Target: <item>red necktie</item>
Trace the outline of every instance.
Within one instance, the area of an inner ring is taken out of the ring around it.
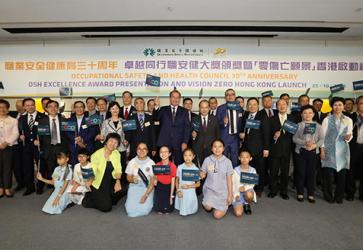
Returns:
[[[269,118],[273,116],[271,109],[269,109],[269,116],[268,114]]]
[[[127,120],[129,115],[128,108],[127,109],[126,107],[124,116],[125,120]]]

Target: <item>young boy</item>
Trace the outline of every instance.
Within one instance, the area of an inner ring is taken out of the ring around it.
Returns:
[[[249,164],[252,159],[251,155],[247,150],[242,150],[239,155],[239,160],[240,158],[241,165],[234,168],[234,171],[232,179],[233,187],[233,197],[234,199],[232,203],[234,210],[235,216],[240,217],[245,213],[248,215],[252,213],[251,208],[249,204],[253,201],[257,202],[256,201],[256,195],[254,189],[254,184],[241,183],[241,173],[247,173],[256,174],[256,170],[252,167]]]

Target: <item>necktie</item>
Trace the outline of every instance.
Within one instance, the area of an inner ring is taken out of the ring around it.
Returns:
[[[52,145],[56,145],[58,142],[58,136],[56,124],[56,119],[53,118],[52,120],[52,124],[51,139],[51,143]]]
[[[234,111],[233,110],[229,110],[230,114],[230,128],[231,134],[235,134],[236,133],[235,129],[236,125],[235,127]]]
[[[103,123],[105,116],[104,118],[104,114],[101,114],[101,124]]]
[[[129,115],[128,108],[125,108],[125,112],[124,117],[127,121]]]
[[[271,110],[270,108],[268,112],[268,116],[270,119],[273,115],[272,111]]]
[[[172,120],[174,124],[176,114],[175,107],[173,107],[172,110]]]
[[[191,123],[191,111],[187,112],[189,113],[189,120]]]
[[[206,117],[203,117],[203,128],[206,133],[207,130],[207,124]]]
[[[32,130],[35,120],[34,121],[33,116],[34,115],[30,114],[29,124],[28,122],[30,130]]]
[[[143,131],[144,127],[144,120],[142,115],[140,115],[139,118],[139,122],[141,130]]]

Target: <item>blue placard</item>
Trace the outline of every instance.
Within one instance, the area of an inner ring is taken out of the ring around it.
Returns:
[[[259,176],[257,174],[251,173],[247,173],[241,172],[240,177],[240,182],[244,184],[246,184],[255,185],[259,183]]]
[[[101,120],[99,115],[95,114],[93,115],[89,116],[91,117],[86,117],[85,119],[87,126],[93,126],[98,125],[96,126],[100,125]]]
[[[342,84],[338,84],[333,86],[332,87],[331,85],[330,90],[332,94],[335,93],[339,92],[343,90],[344,90],[344,85]]]
[[[317,124],[316,126],[316,123],[305,123],[304,131],[303,134],[315,134],[316,128]]]
[[[361,81],[354,81],[353,84],[353,90],[356,90],[354,91],[359,90],[363,90],[363,80],[359,80]]]
[[[238,101],[230,101],[226,103],[227,109],[228,110],[233,110],[240,111],[242,109],[240,105],[240,102]]]
[[[160,87],[160,77],[151,75],[149,74],[147,74],[146,79],[146,85],[150,86],[159,87]]]
[[[50,134],[50,129],[49,125],[45,125],[39,124],[37,127],[37,134],[40,136],[49,136]]]
[[[201,125],[200,121],[197,119],[192,119],[192,130],[198,132],[200,131]]]
[[[157,175],[169,175],[170,173],[170,166],[168,165],[154,165],[152,166],[153,170],[153,173]]]
[[[296,134],[296,133],[298,129],[299,125],[290,121],[286,120],[283,125],[282,128],[282,129],[291,134]]]
[[[300,104],[296,102],[292,102],[291,107],[291,111],[298,112],[300,112],[301,108]]]
[[[262,92],[261,95],[262,97],[271,96],[272,98],[273,94],[272,90],[270,90],[268,91]]]
[[[247,119],[246,122],[245,128],[248,129],[260,129],[261,123],[261,121],[259,120]]]
[[[192,181],[196,182],[199,181],[200,177],[199,172],[199,170],[191,170],[183,169],[182,172],[182,178],[181,176],[182,181]]]
[[[136,122],[136,120],[132,119],[130,120],[128,120],[122,121],[123,130],[126,131],[132,131],[137,129]]]
[[[83,179],[90,179],[95,177],[94,173],[92,168],[82,168],[81,166],[81,170]]]
[[[77,126],[76,122],[75,122],[65,121],[67,122],[62,122],[61,125],[61,131],[68,132],[75,132],[77,127]]]

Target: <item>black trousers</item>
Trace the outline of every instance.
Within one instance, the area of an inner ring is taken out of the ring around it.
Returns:
[[[269,181],[270,183],[270,191],[275,194],[276,194],[279,190],[281,194],[287,194],[288,184],[289,162],[290,157],[291,156],[287,155],[286,156],[276,157],[273,156],[269,158],[271,160],[270,171]],[[279,183],[279,171],[280,173],[280,186]]]
[[[23,154],[23,145],[21,141],[19,144],[13,146],[13,170],[16,181],[18,186],[20,187],[24,187],[25,185],[24,174],[23,161],[23,157],[21,157]]]
[[[259,176],[259,182],[256,186],[255,184],[254,190],[257,192],[263,192],[264,187],[265,173],[265,163],[262,152],[260,154],[252,156],[252,160],[250,164],[251,166],[255,168],[257,173]]]
[[[357,189],[356,184],[357,179],[359,182],[359,197],[363,199],[363,144],[355,144],[354,147],[351,152],[351,159],[350,168],[347,172],[346,181],[346,190],[347,196],[352,197],[354,197],[355,194]]]
[[[13,151],[13,147],[9,146],[4,149],[0,149],[0,188],[11,189],[12,185],[12,161]]]
[[[39,156],[40,154],[37,147],[32,144],[28,143],[30,144],[26,144],[23,148],[23,161],[24,181],[25,187],[28,189],[34,189],[34,164],[38,164],[39,160]]]
[[[343,169],[338,172],[334,169],[328,167],[324,167],[323,172],[324,172],[323,189],[324,196],[325,200],[331,202],[335,200],[336,201],[342,201],[344,197],[345,185],[346,173],[346,169]],[[336,188],[335,186],[334,197],[333,194],[333,182],[335,178]]]
[[[314,196],[315,180],[315,173],[318,162],[319,156],[317,155],[315,150],[309,151],[305,150],[304,148],[300,149],[300,153],[296,154],[296,164],[297,164],[295,168],[296,173],[295,175],[296,179],[295,181],[298,195],[303,195],[304,193],[304,187],[306,183],[307,192],[308,196]]]
[[[129,184],[127,180],[127,175],[125,171],[126,171],[127,163],[127,155],[126,151],[122,151],[120,152],[121,156],[121,161],[122,173],[121,180],[120,180],[122,188],[121,193],[122,196],[125,196],[127,193],[128,186]]]
[[[58,144],[59,145],[49,145],[47,156],[42,153],[40,155],[40,160],[39,158],[40,163],[39,170],[43,177],[51,180],[54,169],[57,167],[57,154],[65,149],[64,148],[64,147]],[[39,189],[43,189],[44,185],[45,185],[44,182],[38,181],[37,184],[37,188]]]

